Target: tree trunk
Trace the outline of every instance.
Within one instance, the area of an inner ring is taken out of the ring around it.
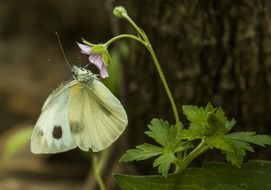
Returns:
[[[130,2],[128,9],[131,15],[149,36],[165,74],[180,112],[182,104],[205,105],[210,101],[215,105],[223,108],[228,116],[236,118],[239,126],[234,130],[252,130],[262,133],[271,134],[271,119],[270,115],[271,111],[270,93],[271,81],[271,5],[269,0],[260,0],[256,1],[246,0],[237,1],[233,0],[216,1],[216,0],[193,1],[175,0],[139,0]],[[150,57],[144,48],[137,44],[133,44],[131,57],[125,66],[126,76],[129,123],[130,145],[142,143],[143,130],[147,129],[147,125],[153,117],[160,117],[174,122],[170,104],[158,75]],[[270,148],[266,149],[259,149],[258,153],[252,156],[260,159],[271,159]]]

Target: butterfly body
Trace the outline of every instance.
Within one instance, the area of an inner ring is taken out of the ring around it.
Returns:
[[[87,151],[90,149],[95,152],[103,150],[109,146],[122,134],[128,123],[126,112],[117,98],[102,84],[97,77],[88,70],[80,67],[73,66],[72,72],[74,80],[71,81],[61,86],[51,93],[43,105],[41,114],[34,128],[31,140],[31,151],[34,153],[50,153],[63,152],[78,147],[83,150]]]

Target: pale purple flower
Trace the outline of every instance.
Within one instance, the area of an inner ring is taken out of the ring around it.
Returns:
[[[91,50],[91,47],[87,45],[83,44],[77,42],[77,44],[81,50],[81,53],[88,55],[89,55],[89,59],[90,63],[94,64],[99,70],[100,72],[101,77],[104,78],[108,77],[109,76],[108,73],[105,63],[103,62],[101,54],[95,53],[94,54]]]

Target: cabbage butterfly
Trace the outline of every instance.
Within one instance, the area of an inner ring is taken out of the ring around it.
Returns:
[[[109,146],[120,136],[128,124],[127,115],[122,105],[119,101],[99,80],[91,71],[80,67],[72,66],[72,72],[75,79],[59,87],[49,95],[42,108],[42,111],[34,128],[31,139],[31,151],[36,154],[45,153],[52,153],[63,152],[78,147],[86,152],[90,149],[94,152],[100,151],[107,148]]]

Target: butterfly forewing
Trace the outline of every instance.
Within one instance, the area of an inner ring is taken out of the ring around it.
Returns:
[[[71,88],[65,87],[61,87],[51,93],[47,99],[42,109],[42,112],[34,128],[33,133],[31,139],[31,151],[38,154],[41,153],[53,153],[66,151],[75,148],[76,146],[73,139],[71,135],[70,127],[68,117],[68,110],[67,106],[68,102],[68,95]]]

